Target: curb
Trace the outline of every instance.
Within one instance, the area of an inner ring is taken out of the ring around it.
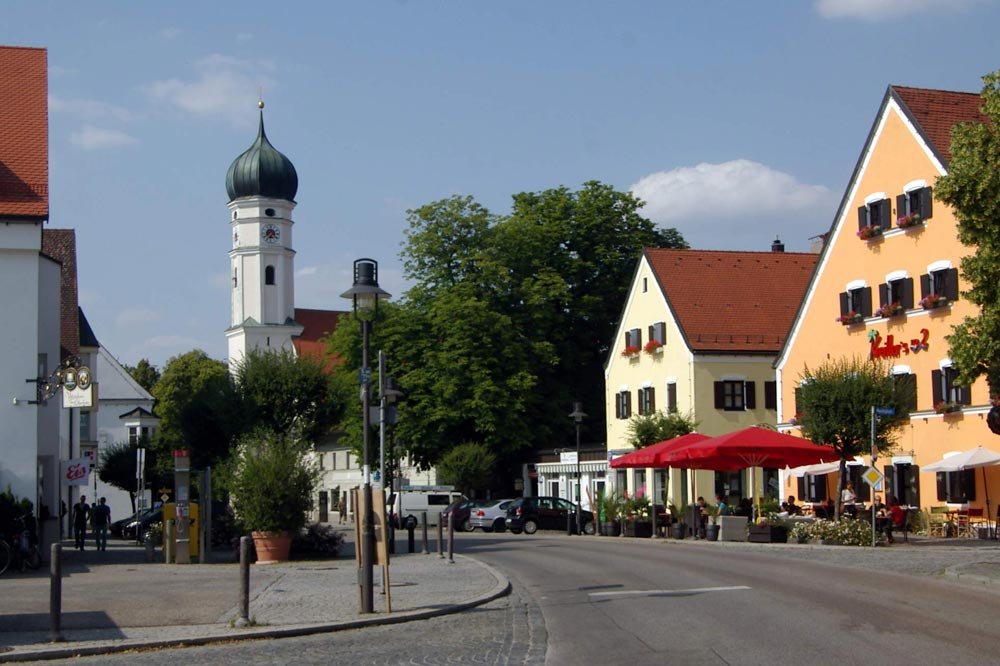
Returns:
[[[26,649],[14,648],[12,652],[0,653],[0,663],[10,663],[37,660],[50,660],[118,653],[136,650],[197,646],[230,641],[294,637],[356,629],[372,626],[383,626],[433,618],[456,613],[485,604],[511,593],[511,582],[492,566],[464,555],[455,554],[455,558],[464,558],[475,562],[493,576],[495,583],[488,592],[468,601],[439,608],[376,615],[368,618],[327,623],[317,623],[290,625],[282,628],[232,629],[208,635],[156,640],[141,639],[118,641],[109,644],[72,647],[52,643],[50,648],[36,649]]]

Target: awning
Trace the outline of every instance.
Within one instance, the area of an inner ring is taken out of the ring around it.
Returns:
[[[575,474],[578,468],[576,463],[540,463],[535,465],[537,473],[547,475],[553,475],[569,473]],[[579,463],[579,470],[582,472],[603,472],[607,470],[607,461],[587,461]]]
[[[840,466],[839,460],[834,462],[824,463],[802,466],[790,469],[789,474],[791,477],[800,478],[807,475],[814,476],[830,474],[838,471]],[[857,465],[863,465],[865,462],[855,459],[847,462],[848,466]]]

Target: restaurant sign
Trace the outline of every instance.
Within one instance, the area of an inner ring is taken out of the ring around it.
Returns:
[[[894,334],[889,334],[883,339],[880,333],[876,330],[869,330],[870,354],[871,359],[888,358],[895,358],[928,350],[929,346],[929,332],[926,328],[920,330],[920,337],[905,341],[896,342]]]

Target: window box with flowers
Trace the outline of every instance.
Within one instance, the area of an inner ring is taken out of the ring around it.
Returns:
[[[960,403],[952,401],[941,401],[936,403],[934,407],[936,413],[944,415],[957,413],[961,411],[962,407]]]
[[[857,233],[858,237],[863,241],[867,241],[882,237],[883,233],[883,228],[879,225],[868,225],[859,229]]]
[[[627,345],[621,353],[621,357],[622,356],[626,358],[636,358],[641,351],[639,347],[630,345]]]
[[[837,322],[845,326],[855,325],[864,322],[864,315],[853,310],[850,310],[836,319]]]
[[[916,227],[922,225],[924,221],[919,212],[912,212],[897,218],[897,227],[901,229],[906,229]]]
[[[929,310],[946,306],[949,304],[949,300],[940,294],[932,293],[921,299],[920,304],[923,309]]]
[[[645,344],[644,349],[645,353],[652,355],[662,350],[663,346],[663,343],[655,339],[651,339]]]
[[[893,301],[895,302],[888,303],[882,306],[875,312],[875,316],[886,318],[896,317],[905,313],[905,309],[899,301]]]

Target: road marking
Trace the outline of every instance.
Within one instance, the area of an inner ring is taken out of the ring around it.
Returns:
[[[599,592],[589,593],[589,597],[605,598],[635,596],[687,596],[709,592],[744,590],[752,589],[748,586],[728,586],[724,587],[715,587],[697,588],[677,590],[640,590],[618,591]]]

